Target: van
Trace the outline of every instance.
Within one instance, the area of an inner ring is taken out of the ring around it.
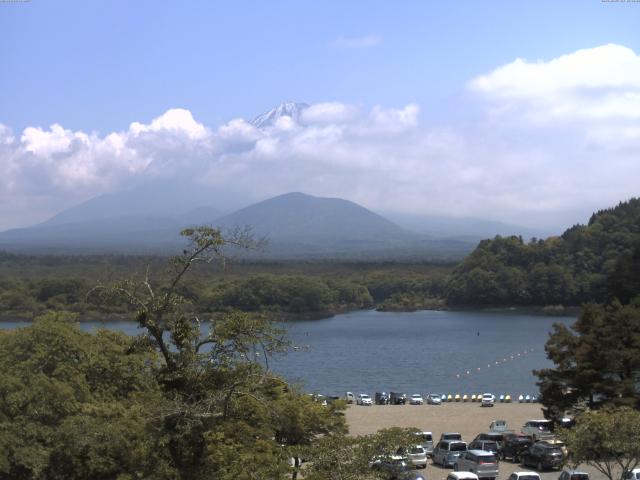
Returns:
[[[345,397],[346,402],[347,404],[351,404],[355,403],[355,395],[351,392],[346,392]]]
[[[432,456],[434,464],[438,463],[444,467],[449,467],[453,466],[456,460],[467,450],[467,446],[466,442],[455,440],[442,440],[434,447]]]
[[[476,474],[480,478],[486,478],[495,479],[498,475],[498,461],[496,455],[491,452],[480,450],[468,450],[461,455],[454,463],[454,470],[459,471],[468,471]]]

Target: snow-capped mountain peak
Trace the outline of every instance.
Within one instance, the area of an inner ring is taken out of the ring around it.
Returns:
[[[254,118],[250,123],[258,128],[262,128],[272,126],[281,117],[286,116],[291,117],[294,121],[298,123],[302,112],[310,106],[306,104],[294,102],[284,102],[276,107]]]

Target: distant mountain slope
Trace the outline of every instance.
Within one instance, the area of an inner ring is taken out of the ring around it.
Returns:
[[[613,290],[621,291],[617,281],[640,251],[640,198],[635,198],[611,208],[599,211],[592,215],[588,225],[576,225],[568,229],[560,236],[528,243],[517,237],[497,237],[492,240],[485,240],[454,270],[447,288],[447,302],[452,305],[576,305],[590,301],[599,301],[610,296]]]
[[[520,235],[527,239],[533,237],[544,238],[561,232],[554,232],[549,229],[538,229],[496,221],[470,217],[450,217],[431,215],[403,214],[386,214],[385,216],[398,225],[411,231],[421,234],[426,234],[439,238],[465,238],[477,241],[499,235],[503,236]]]
[[[257,235],[267,235],[272,241],[284,241],[291,243],[319,244],[356,242],[383,243],[392,240],[402,240],[414,236],[383,217],[355,203],[337,198],[321,198],[299,193],[288,193],[260,202],[218,219],[216,223],[223,227],[250,226]]]
[[[181,186],[168,182],[153,182],[108,194],[100,195],[73,207],[67,209],[43,223],[43,225],[61,225],[108,218],[137,217],[166,217],[175,218],[206,205],[211,205],[210,193],[201,188],[190,186]],[[210,221],[224,213],[211,207],[207,207],[212,210],[207,214]]]
[[[249,253],[253,258],[277,258],[284,259],[325,258],[363,260],[431,259],[458,260],[473,249],[474,243],[462,240],[434,239],[405,230],[379,215],[355,203],[343,199],[315,197],[301,193],[288,193],[249,206],[214,220],[216,211],[208,207],[197,208],[175,215],[164,214],[144,215],[133,207],[131,216],[127,214],[126,201],[122,200],[122,207],[115,210],[121,215],[111,215],[119,201],[106,201],[107,209],[98,208],[105,199],[83,205],[62,214],[47,222],[33,227],[0,232],[0,249],[32,253],[101,253],[108,252],[173,254],[183,244],[178,232],[187,225],[210,224],[228,229],[249,226],[257,237],[268,237],[268,246],[264,251]]]

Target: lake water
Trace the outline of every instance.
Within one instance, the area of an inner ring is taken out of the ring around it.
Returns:
[[[508,393],[513,395],[537,393],[536,380],[531,370],[552,366],[545,356],[544,345],[554,323],[571,324],[575,319],[568,317],[546,317],[518,313],[429,311],[407,313],[364,311],[356,311],[321,320],[299,321],[285,324],[290,338],[297,349],[271,360],[271,367],[291,381],[304,383],[305,390],[331,395],[340,395],[347,391],[373,393],[377,391],[402,391],[406,393],[476,394],[488,391],[495,394]],[[90,322],[81,324],[84,330],[105,327],[134,335],[140,332],[134,322]],[[14,328],[26,324],[18,322],[2,322],[0,328]]]

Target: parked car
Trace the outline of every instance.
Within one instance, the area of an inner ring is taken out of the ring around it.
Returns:
[[[558,480],[589,480],[589,474],[585,472],[574,469],[570,469],[566,468],[560,475]]]
[[[426,400],[428,404],[433,405],[441,405],[442,401],[442,399],[441,395],[437,394],[428,394]]]
[[[531,437],[523,434],[513,433],[508,433],[503,435],[503,442],[500,451],[500,456],[503,460],[510,459],[516,463],[519,461],[523,454],[533,443]]]
[[[442,434],[441,432],[440,440],[455,440],[462,441],[462,437],[460,433],[454,432],[443,432]]]
[[[499,451],[499,447],[497,442],[490,440],[475,440],[468,444],[468,450],[481,450],[491,452],[498,455]]]
[[[370,406],[372,405],[372,401],[371,397],[367,394],[363,393],[359,394],[356,400],[356,404],[366,406]]]
[[[434,464],[438,463],[445,467],[449,467],[453,466],[458,457],[464,453],[467,449],[467,445],[465,442],[457,440],[441,440],[434,448],[432,456]]]
[[[345,395],[345,399],[347,404],[352,404],[356,402],[356,398],[354,394],[351,392],[347,391]]]
[[[454,470],[459,471],[468,471],[476,474],[480,478],[489,478],[493,480],[497,477],[499,472],[498,461],[495,455],[491,452],[480,450],[467,450],[454,462]]]
[[[415,432],[419,439],[418,443],[424,448],[427,455],[431,456],[433,452],[433,439],[432,432],[422,431],[424,432]]]
[[[397,476],[395,480],[426,480],[425,476],[421,473],[415,470],[408,470],[410,471],[403,472]]]
[[[424,475],[415,471],[408,461],[403,457],[399,455],[393,455],[389,456],[380,456],[376,457],[370,462],[370,466],[374,469],[380,470],[385,472],[385,476],[390,480],[426,480]]]
[[[523,426],[521,430],[524,434],[531,436],[534,441],[551,438],[553,437],[551,430],[552,422],[549,420],[528,420]]]
[[[412,405],[422,405],[424,402],[422,395],[418,394],[412,394],[410,398],[409,403]]]
[[[376,457],[370,462],[370,466],[374,469],[383,471],[388,475],[390,479],[397,479],[404,472],[412,470],[412,467],[404,457],[400,455],[390,455],[388,456],[380,456]]]
[[[559,468],[562,466],[564,460],[564,456],[560,448],[551,446],[540,442],[534,444],[522,454],[522,461],[523,465],[536,467],[538,471]]]
[[[640,480],[640,468],[635,468],[629,472],[626,473],[624,478],[626,479],[624,480]]]
[[[493,432],[489,431],[491,432],[486,432],[478,434],[474,439],[474,441],[483,440],[496,442],[498,446],[498,450],[501,449],[504,438],[505,432]]]
[[[398,392],[390,392],[390,404],[397,405],[402,404],[402,405],[406,404],[406,394]]]
[[[478,480],[478,476],[476,474],[469,472],[450,472],[446,478],[446,480]]]
[[[567,457],[568,455],[568,450],[566,444],[562,441],[558,439],[554,438],[550,438],[552,439],[541,440],[542,443],[544,443],[548,445],[557,447],[561,449],[564,456]]]
[[[418,445],[407,448],[401,447],[397,452],[398,455],[401,455],[406,458],[409,463],[410,464],[417,468],[426,468],[427,464],[427,455],[425,449],[421,445]]]
[[[481,402],[481,406],[484,407],[493,407],[495,402],[495,397],[493,394],[489,393],[484,393],[482,396]]]
[[[489,430],[492,432],[503,432],[507,431],[507,422],[504,420],[495,420],[490,423]]]
[[[376,392],[375,395],[375,404],[380,405],[385,405],[389,403],[390,396],[388,393],[384,392]]]
[[[538,473],[534,472],[527,471],[523,471],[521,472],[513,472],[508,478],[508,480],[540,480],[540,477]]]

